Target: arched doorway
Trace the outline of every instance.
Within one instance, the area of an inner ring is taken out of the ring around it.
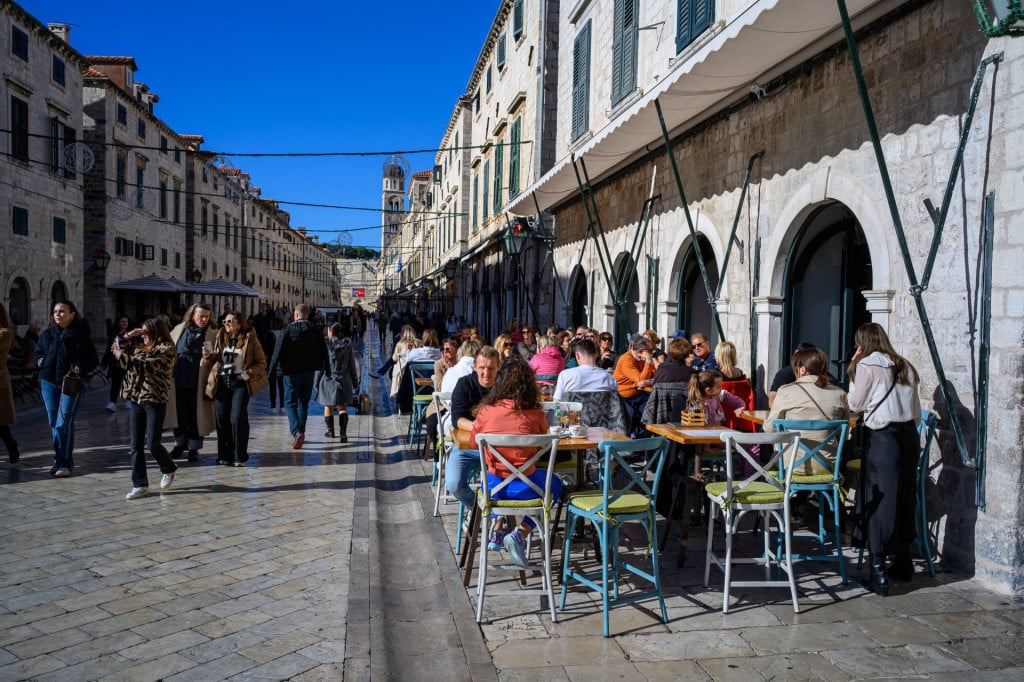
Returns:
[[[30,293],[28,282],[24,278],[18,277],[13,280],[9,294],[9,304],[8,308],[12,323],[15,325],[26,325],[31,322]]]
[[[587,277],[582,267],[577,266],[574,270],[570,281],[569,318],[566,327],[573,328],[582,325],[589,325],[591,317],[588,313]]]
[[[624,255],[616,270],[615,280],[617,288],[621,289],[624,284],[628,284],[627,292],[623,301],[613,301],[615,309],[615,330],[613,336],[618,352],[624,352],[627,347],[630,335],[640,331],[640,319],[637,304],[639,300],[639,274],[636,264],[630,255]]]
[[[54,283],[51,289],[50,302],[51,308],[59,301],[64,301],[68,300],[67,288],[63,282],[57,279]]]
[[[688,335],[698,332],[704,333],[714,347],[719,341],[717,328],[706,288],[703,281],[697,259],[697,252],[691,240],[684,257],[678,281],[678,304],[677,317],[679,328],[685,330]],[[697,237],[712,293],[718,288],[719,275],[713,249],[705,236],[699,234]]]
[[[780,350],[781,362],[787,362],[792,349],[802,342],[810,342],[826,351],[832,363],[832,373],[846,386],[845,370],[854,350],[853,337],[858,326],[871,320],[862,291],[872,289],[872,269],[870,252],[863,232],[855,216],[843,203],[829,202],[818,207],[810,214],[790,248],[784,282],[786,301],[783,314],[783,342]]]

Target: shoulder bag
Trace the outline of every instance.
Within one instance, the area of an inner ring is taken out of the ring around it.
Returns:
[[[71,397],[78,396],[82,389],[82,380],[79,374],[73,370],[70,371],[63,377],[61,385],[61,393]]]

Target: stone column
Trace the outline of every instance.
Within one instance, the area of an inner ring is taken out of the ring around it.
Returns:
[[[868,290],[861,292],[866,300],[866,310],[871,315],[872,321],[879,324],[884,328],[888,329],[889,317],[893,311],[893,303],[895,295],[895,291],[891,290]]]
[[[659,301],[657,304],[659,312],[659,322],[663,322],[663,328],[666,334],[670,336],[679,328],[678,319],[678,301],[672,299]]]
[[[757,339],[755,351],[759,376],[753,378],[756,393],[766,395],[772,379],[779,368],[778,353],[779,344],[782,343],[781,334],[781,327],[783,308],[785,301],[783,297],[769,296],[754,297],[754,309],[757,322]]]

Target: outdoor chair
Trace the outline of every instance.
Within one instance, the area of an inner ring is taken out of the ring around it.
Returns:
[[[451,392],[433,392],[432,398],[437,418],[437,433],[436,438],[437,450],[433,464],[431,485],[436,486],[435,494],[434,517],[440,516],[440,505],[443,499],[446,505],[452,498],[446,489],[444,483],[444,476],[447,463],[453,444],[449,430],[451,425],[449,415],[451,396]]]
[[[727,480],[707,484],[705,490],[713,510],[708,516],[707,544],[703,585],[708,586],[712,564],[724,572],[722,613],[728,613],[731,587],[789,587],[795,613],[799,613],[799,608],[793,566],[791,516],[788,502],[793,476],[793,467],[789,468],[785,479],[779,480],[771,470],[776,460],[784,458],[787,449],[795,458],[800,436],[798,432],[758,434],[727,432],[720,435],[726,446],[725,468]],[[759,515],[763,539],[763,550],[761,557],[737,558],[733,556],[734,540],[740,521],[749,511]],[[751,564],[764,566],[764,576],[762,580],[733,581],[733,564]],[[714,552],[713,543],[715,520],[721,512],[725,535],[725,554],[722,558]],[[737,481],[733,455],[738,455],[752,467],[753,473],[745,479]],[[780,446],[767,464],[761,465],[759,454],[761,448]],[[772,549],[772,534],[780,535],[785,548],[784,552]],[[772,565],[786,573],[786,580],[771,579]],[[772,531],[772,520],[776,521],[776,530]]]
[[[407,365],[412,391],[412,412],[410,418],[407,441],[415,452],[421,434],[427,407],[432,402],[434,364],[430,363],[412,363]]]
[[[792,483],[788,490],[790,495],[804,491],[814,494],[818,502],[818,520],[817,539],[821,550],[821,554],[797,554],[792,558],[803,560],[838,561],[843,585],[847,584],[848,580],[842,546],[841,525],[842,499],[845,493],[841,474],[842,456],[849,428],[849,420],[782,420],[773,420],[773,427],[778,432],[802,432],[817,431],[826,433],[819,444],[813,448],[801,439],[799,446],[800,451],[788,467],[785,458],[778,458],[778,469],[776,476],[778,480],[789,479],[789,468],[797,469],[792,474]],[[825,509],[827,505],[831,509],[833,518],[832,539],[834,554],[827,551],[826,544]],[[797,473],[802,468],[814,461],[828,473],[814,474]],[[822,453],[831,446],[836,457],[831,465]]]
[[[562,587],[559,609],[564,611],[569,581],[575,581],[599,593],[602,599],[603,633],[606,638],[610,635],[609,614],[613,599],[615,605],[635,602],[657,597],[663,622],[668,621],[659,572],[659,559],[655,539],[656,527],[656,494],[668,447],[667,439],[659,437],[624,441],[601,441],[598,446],[603,458],[601,490],[571,493],[567,498],[566,537],[563,550]],[[579,520],[589,520],[596,529],[600,550],[600,569],[591,571],[573,570],[569,556],[572,534]],[[651,563],[649,571],[625,561],[620,553],[619,535],[623,522],[638,521],[645,531],[647,543],[646,556]],[[619,579],[622,568],[652,583],[654,589],[625,596],[620,594]],[[644,464],[636,468],[629,462],[642,452]],[[622,487],[612,487],[613,474],[617,471],[621,472],[615,479],[624,479]],[[647,480],[653,472],[653,481]]]
[[[535,529],[540,537],[542,563],[540,568],[542,585],[539,589],[492,590],[492,594],[542,594],[547,597],[552,623],[557,621],[551,579],[551,518],[554,501],[551,488],[555,466],[558,437],[551,435],[513,435],[477,434],[476,440],[480,450],[481,475],[477,501],[479,513],[479,532],[471,539],[479,544],[480,550],[478,572],[476,621],[481,623],[487,590],[488,573],[493,570],[522,571],[522,567],[514,565],[490,565],[486,538],[490,537],[495,514],[529,515],[538,523]],[[520,481],[536,493],[536,497],[523,500],[498,499],[494,497],[514,481]],[[536,452],[519,466],[514,465],[499,451],[498,447],[537,448]],[[489,457],[511,473],[491,489],[488,482],[486,463]],[[544,488],[539,487],[524,472],[534,466],[543,467],[546,472]]]

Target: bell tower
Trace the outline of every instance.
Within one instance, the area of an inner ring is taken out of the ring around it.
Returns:
[[[402,216],[405,210],[405,180],[409,172],[409,165],[407,160],[400,155],[392,155],[385,160],[383,167],[382,200],[382,220],[383,230],[382,247],[386,245],[390,235],[397,233]]]

